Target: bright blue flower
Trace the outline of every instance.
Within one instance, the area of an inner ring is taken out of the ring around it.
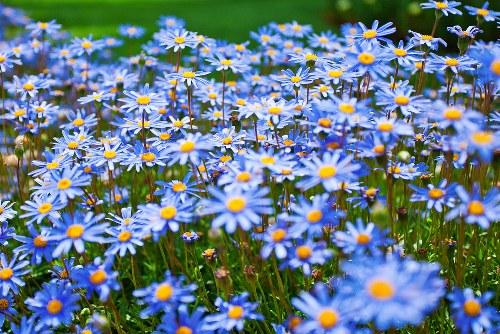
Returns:
[[[90,299],[94,290],[98,294],[101,301],[104,302],[108,300],[111,290],[120,290],[120,285],[117,280],[118,276],[118,272],[110,270],[114,262],[107,260],[102,262],[100,257],[95,258],[93,263],[89,263],[85,267],[72,271],[70,276],[76,283],[75,287],[78,287],[83,289],[87,289],[86,295],[87,299]]]
[[[489,3],[490,2],[486,1],[481,8],[478,8],[470,6],[464,6],[469,12],[470,15],[474,15],[478,17],[478,21],[480,20],[491,21],[495,21],[499,16],[500,18],[500,12],[493,11],[488,9]]]
[[[434,208],[439,212],[442,212],[443,206],[454,207],[455,199],[455,188],[458,184],[453,183],[447,186],[447,179],[442,179],[436,188],[433,184],[428,184],[428,189],[419,187],[412,184],[408,186],[416,192],[412,195],[410,199],[411,202],[419,202],[423,201],[427,202],[426,206],[427,210]]]
[[[325,264],[333,255],[331,251],[326,248],[326,243],[323,241],[316,242],[311,239],[304,240],[297,240],[297,245],[288,251],[288,259],[280,265],[280,271],[288,267],[292,269],[302,268],[302,270],[305,276],[311,276],[312,272],[312,265],[317,264]]]
[[[28,231],[32,237],[23,236],[21,235],[17,235],[13,238],[24,244],[14,249],[14,253],[21,253],[20,259],[23,259],[29,255],[31,255],[31,265],[33,266],[40,265],[43,257],[49,264],[52,260],[52,253],[57,242],[48,239],[50,230],[46,229],[42,229],[42,230],[39,234],[35,227],[31,224],[27,226]]]
[[[430,2],[422,3],[419,5],[424,9],[435,9],[437,13],[438,11],[448,17],[448,13],[453,14],[462,15],[462,12],[455,8],[461,4],[461,2],[444,0],[440,1],[436,1],[432,0]]]
[[[372,25],[370,29],[361,22],[358,23],[362,30],[362,32],[351,35],[349,37],[354,39],[354,42],[362,44],[366,43],[373,44],[378,44],[381,40],[387,43],[391,41],[390,40],[381,36],[389,35],[395,32],[397,28],[391,27],[394,24],[391,22],[387,23],[380,27],[378,27],[379,21],[375,20]]]
[[[365,254],[367,251],[374,256],[378,256],[383,254],[382,247],[386,247],[393,243],[393,241],[387,237],[388,230],[380,230],[375,224],[371,222],[365,225],[359,217],[356,221],[356,226],[350,222],[346,223],[347,232],[341,231],[335,231],[332,240],[337,246],[343,250],[344,254],[356,253],[357,254]]]
[[[181,333],[190,334],[206,334],[210,333],[201,328],[204,322],[204,317],[206,310],[202,307],[198,307],[192,311],[190,316],[187,305],[181,304],[177,309],[177,314],[174,312],[165,313],[162,317],[162,321],[156,328],[157,332],[153,334],[183,334]]]
[[[38,331],[46,326],[53,328],[55,328],[62,324],[69,326],[72,322],[73,318],[73,313],[81,308],[77,303],[81,297],[77,294],[73,294],[72,288],[64,284],[48,283],[43,283],[42,291],[36,291],[34,298],[28,298],[25,302],[29,309],[34,313],[32,317],[38,320],[38,324],[34,327]]]
[[[66,167],[60,172],[56,170],[51,170],[50,175],[50,183],[44,185],[39,193],[48,192],[56,196],[61,202],[66,203],[69,199],[73,199],[78,196],[84,196],[84,191],[80,188],[91,184],[91,177],[83,172],[78,166],[72,168]]]
[[[288,249],[291,249],[293,245],[292,241],[300,235],[296,233],[291,233],[287,226],[286,217],[282,218],[284,219],[279,219],[277,224],[271,226],[264,232],[260,234],[257,234],[254,236],[256,240],[261,240],[266,243],[262,246],[260,253],[262,258],[266,259],[270,256],[273,251],[277,258],[282,259],[286,258],[288,253]]]
[[[18,286],[22,287],[26,284],[24,280],[20,277],[27,274],[32,270],[28,269],[23,269],[30,264],[28,261],[16,262],[19,255],[18,253],[14,254],[10,261],[9,261],[4,253],[0,253],[0,262],[1,266],[0,271],[0,286],[2,290],[1,293],[5,296],[11,289],[15,294],[19,294],[19,290]]]
[[[181,165],[185,165],[189,161],[195,165],[199,164],[201,159],[207,155],[207,151],[211,150],[214,147],[204,138],[203,138],[201,133],[197,132],[196,134],[189,134],[183,139],[178,140],[176,143],[172,143],[166,150],[165,154],[170,154],[170,160],[167,166],[171,166],[178,162]]]
[[[163,92],[158,93],[150,92],[149,84],[148,82],[140,92],[124,90],[123,94],[127,97],[118,99],[124,104],[119,108],[123,109],[128,113],[137,110],[139,114],[145,113],[150,114],[153,112],[158,112],[158,110],[164,107],[165,103],[163,96]]]
[[[144,35],[145,31],[144,27],[130,25],[130,24],[119,25],[119,34],[124,37],[132,38],[136,39],[141,37]]]
[[[247,301],[249,294],[247,291],[239,295],[232,296],[229,302],[224,301],[220,296],[215,302],[215,305],[218,309],[218,313],[206,315],[202,329],[213,332],[217,331],[222,332],[229,332],[233,330],[243,331],[244,327],[244,322],[246,319],[251,320],[264,320],[264,317],[260,314],[255,312],[258,306],[257,302],[253,303]]]
[[[8,317],[9,322],[11,317],[16,317],[17,317],[18,313],[14,307],[15,303],[15,302],[14,298],[12,294],[6,294],[0,293],[0,306],[1,304],[0,311],[1,309],[0,316],[0,328],[2,327],[5,321],[7,315]]]
[[[170,313],[175,311],[181,303],[190,303],[194,302],[196,298],[192,294],[197,288],[196,284],[191,284],[183,285],[185,278],[184,276],[173,276],[170,271],[165,271],[165,280],[160,283],[153,283],[146,288],[135,290],[132,294],[139,299],[139,305],[147,304],[148,305],[145,309],[141,311],[139,315],[143,318],[149,317],[162,311],[166,313]]]
[[[428,109],[431,101],[420,96],[411,96],[413,92],[413,86],[399,86],[394,90],[387,88],[382,89],[376,93],[376,104],[383,107],[386,112],[391,112],[397,109],[399,109],[404,117],[407,117],[413,114],[418,114]]]

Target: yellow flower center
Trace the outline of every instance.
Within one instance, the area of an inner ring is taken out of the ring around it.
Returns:
[[[312,254],[312,251],[310,247],[303,245],[298,247],[297,246],[296,253],[297,257],[302,260],[309,258]]]
[[[132,235],[131,232],[127,231],[122,231],[117,237],[117,239],[121,242],[126,242],[130,239]]]
[[[481,304],[478,302],[474,300],[469,300],[465,302],[464,301],[463,307],[464,313],[469,316],[472,317],[474,317],[480,314],[481,312]]]
[[[378,129],[381,131],[386,132],[390,132],[393,128],[393,124],[391,123],[381,123],[378,125]]]
[[[236,198],[229,199],[226,204],[227,209],[232,212],[235,213],[241,212],[246,206],[246,202],[244,198],[240,197],[234,197]]]
[[[282,110],[282,108],[277,106],[273,106],[269,108],[268,107],[268,112],[271,114],[276,115],[280,114]]]
[[[187,187],[184,183],[175,183],[174,185],[173,183],[172,190],[175,192],[182,192],[186,191]]]
[[[291,82],[296,83],[300,82],[301,80],[302,79],[298,76],[293,76],[290,78]]]
[[[72,239],[77,239],[81,237],[84,231],[84,227],[82,225],[78,224],[74,224],[70,226],[69,226],[66,231],[67,236]]]
[[[185,38],[181,36],[177,37],[176,38],[175,36],[174,41],[176,44],[181,44],[185,42]]]
[[[165,141],[170,140],[171,136],[169,133],[161,133],[159,136],[160,140]]]
[[[68,148],[73,150],[77,149],[79,144],[77,143],[79,142],[72,141],[70,142],[68,142],[67,146]]]
[[[371,240],[371,236],[370,236],[366,234],[359,234],[356,238],[356,242],[359,244],[364,245],[368,244]]]
[[[136,102],[140,105],[146,105],[150,103],[151,101],[150,97],[148,96],[139,96],[138,98],[137,96]]]
[[[82,48],[87,49],[88,49],[92,47],[92,42],[88,41],[86,41],[81,44]]]
[[[328,72],[328,76],[334,78],[340,78],[342,76],[343,72],[344,71],[338,70],[331,70]]]
[[[0,63],[3,63],[6,59],[6,57],[5,56],[1,56],[0,54]]]
[[[103,270],[96,270],[90,277],[90,282],[95,285],[99,285],[103,283],[106,280],[107,276],[106,272]]]
[[[59,181],[58,182],[57,187],[59,190],[63,190],[68,189],[71,185],[72,184],[71,180],[67,179],[68,178],[64,178]]]
[[[85,123],[83,119],[79,118],[78,118],[74,120],[73,123],[74,126],[79,127],[83,125],[85,124],[83,123]]]
[[[318,316],[317,319],[321,326],[325,329],[329,329],[333,327],[337,324],[339,318],[338,313],[333,310],[329,309],[324,309],[326,310],[321,311]]]
[[[154,153],[150,152],[146,152],[146,153],[141,154],[141,158],[143,161],[150,162],[154,161],[156,157]]]
[[[410,98],[406,96],[402,95],[400,96],[396,96],[394,99],[395,103],[399,105],[404,105],[402,106],[408,105],[409,101],[410,103]]]
[[[226,155],[219,158],[219,160],[220,162],[225,163],[232,160],[231,156]]]
[[[243,317],[244,309],[240,306],[232,306],[228,311],[228,317],[232,319],[241,319],[242,315]]]
[[[446,119],[453,120],[458,120],[462,118],[462,111],[456,108],[449,108],[444,111],[444,116]]]
[[[323,166],[319,168],[318,172],[318,176],[322,179],[327,179],[332,177],[336,175],[336,168],[332,166]]]
[[[47,311],[51,314],[54,315],[60,313],[63,307],[63,306],[62,302],[56,299],[50,300],[46,307]]]
[[[331,125],[332,121],[330,119],[326,118],[322,118],[318,119],[318,125],[322,126],[320,127],[329,128]]]
[[[105,150],[103,156],[107,159],[111,159],[115,158],[117,154],[116,151],[110,150]]]
[[[359,53],[358,60],[359,62],[364,65],[369,65],[373,64],[375,60],[375,56],[369,53],[364,52],[360,54]]]
[[[355,106],[351,105],[353,104],[345,103],[341,103],[339,106],[339,110],[344,113],[351,114],[355,112],[356,110]]]
[[[192,334],[192,329],[186,326],[181,326],[176,330],[175,334]]]
[[[9,301],[6,299],[0,299],[0,310],[4,310],[8,309],[9,305]]]
[[[233,141],[231,137],[226,137],[222,139],[222,144],[226,145],[230,145],[232,142]]]
[[[460,63],[459,62],[458,60],[454,58],[449,58],[451,59],[446,59],[445,64],[448,66],[456,66]]]
[[[271,165],[275,163],[275,161],[274,157],[269,156],[265,156],[261,158],[261,163],[268,165]]]
[[[4,268],[0,270],[0,279],[4,281],[7,280],[9,280],[13,275],[13,270],[10,268]]]
[[[322,219],[323,215],[322,211],[318,210],[311,210],[307,215],[307,220],[311,223],[316,223],[320,221]]]
[[[439,199],[443,197],[444,193],[441,189],[435,188],[429,190],[428,195],[431,199]]]
[[[187,72],[183,72],[183,76],[184,78],[188,78],[191,79],[196,77],[194,76],[196,76],[194,72],[190,71],[185,71]]]
[[[222,61],[221,59],[221,64],[225,66],[228,66],[232,65],[232,60],[228,59],[223,59]]]
[[[388,172],[392,173],[397,174],[401,173],[401,168],[397,166],[392,166],[388,167]]]
[[[377,154],[383,154],[385,151],[385,146],[383,145],[376,145],[378,146],[374,146],[373,151]]]
[[[144,124],[142,121],[138,121],[137,125],[139,126],[137,127],[145,127],[145,128],[150,126],[150,122],[149,121],[145,121]]]
[[[160,210],[160,217],[166,220],[170,220],[174,218],[177,212],[177,210],[175,207],[171,206],[166,206],[168,207],[165,207]]]
[[[377,35],[377,34],[376,30],[368,30],[363,33],[363,37],[366,39],[371,39],[376,37]]]
[[[38,248],[44,248],[48,243],[47,239],[43,236],[38,236],[34,238],[33,241],[34,246]]]
[[[487,16],[489,14],[489,10],[485,9],[478,9],[477,14],[479,16]]]
[[[421,39],[425,41],[430,41],[434,38],[432,36],[428,35],[422,35]]]
[[[52,204],[50,203],[42,203],[38,208],[38,212],[42,214],[45,214],[52,210]]]
[[[14,116],[18,117],[22,116],[26,114],[26,111],[23,109],[18,109],[20,110],[16,110],[13,114]]]
[[[272,238],[274,242],[280,242],[284,240],[286,236],[287,233],[286,230],[282,229],[276,229],[272,234]]]
[[[265,140],[266,137],[264,136],[266,135],[260,134],[257,136],[257,139],[260,141]]]
[[[180,151],[184,153],[187,153],[193,151],[195,148],[195,143],[191,141],[186,141],[180,145]]]
[[[172,286],[166,283],[162,284],[156,289],[156,295],[157,299],[161,301],[165,301],[169,300],[173,293],[173,289]]]
[[[283,145],[288,146],[290,146],[294,144],[293,140],[290,140],[288,139],[283,141]]]
[[[393,51],[396,56],[403,57],[407,55],[407,51],[403,49],[397,48],[396,47]]]
[[[28,82],[29,83],[25,83],[23,86],[23,89],[27,91],[30,91],[34,89],[34,85],[33,84]]]
[[[319,58],[318,57],[316,54],[308,53],[305,55],[305,59],[309,61],[315,61]]]
[[[381,300],[387,300],[394,296],[395,293],[394,288],[391,283],[388,282],[383,280],[374,280],[369,286],[368,291],[371,296],[376,299]]]
[[[242,172],[237,175],[236,178],[238,182],[247,182],[251,179],[251,175],[250,173],[245,171],[246,172]]]
[[[482,131],[478,131],[480,132],[477,132],[472,135],[472,139],[478,144],[489,144],[493,142],[493,134],[490,132]]]
[[[479,201],[471,201],[468,206],[468,212],[473,215],[480,215],[484,214],[484,208],[483,204]]]
[[[446,3],[440,2],[436,2],[436,7],[439,9],[444,9],[448,8],[448,4]]]
[[[371,189],[367,189],[365,192],[366,196],[373,197],[377,194],[377,190],[374,188],[369,188]]]

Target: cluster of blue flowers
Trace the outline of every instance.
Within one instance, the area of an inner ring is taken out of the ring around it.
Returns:
[[[480,41],[480,33],[500,18],[500,14],[487,8],[464,7],[478,22],[469,28],[449,27],[450,37],[458,39],[459,55],[441,55],[446,42],[434,34],[439,21],[449,15],[462,15],[459,1],[423,2],[422,8],[435,10],[436,23],[429,35],[411,31],[405,41],[392,42],[393,24],[344,24],[338,36],[329,31],[315,33],[310,25],[272,23],[250,34],[252,41],[236,44],[219,41],[185,29],[185,23],[176,17],[161,17],[158,30],[138,55],[113,60],[111,50],[145,34],[144,28],[127,24],[119,27],[120,38],[69,37],[56,22],[34,22],[14,8],[0,7],[0,34],[9,25],[21,27],[23,33],[0,42],[0,67],[2,98],[2,189],[0,205],[0,326],[16,333],[106,333],[107,311],[112,315],[113,332],[129,332],[127,323],[133,315],[114,304],[119,293],[141,308],[139,316],[150,321],[154,332],[184,334],[242,331],[290,333],[366,333],[420,326],[429,331],[429,317],[441,306],[461,333],[496,333],[499,329],[498,309],[489,305],[494,293],[486,291],[480,296],[466,286],[464,240],[469,240],[469,255],[484,234],[498,249],[499,191],[500,114],[497,101],[500,84],[500,43]],[[158,265],[147,261],[159,250],[165,263],[164,277],[144,282],[145,273]],[[264,304],[255,287],[255,275],[266,276],[275,304]],[[236,269],[246,273],[252,290],[230,285]],[[206,291],[201,267],[213,274],[217,291]],[[420,262],[414,258],[428,247],[435,247],[435,256]],[[485,250],[485,278],[494,265],[493,252]],[[203,241],[212,248],[197,253],[196,245]],[[458,238],[457,254],[450,256],[447,248],[454,247]],[[425,229],[426,240],[413,240]],[[268,311],[270,305],[285,307]]]

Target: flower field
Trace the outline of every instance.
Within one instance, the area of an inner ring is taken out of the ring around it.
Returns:
[[[500,84],[500,43],[481,39],[483,32],[498,30],[500,14],[490,9],[487,1],[480,7],[445,0],[421,3],[421,9],[435,12],[435,24],[426,31],[409,31],[401,42],[390,37],[397,31],[392,22],[351,23],[340,26],[341,34],[314,30],[307,23],[270,23],[249,34],[249,40],[236,45],[189,30],[182,18],[161,15],[149,41],[138,50],[130,47],[128,57],[117,57],[114,51],[148,34],[142,26],[121,24],[115,37],[74,37],[55,21],[33,21],[17,8],[0,6],[1,149],[0,162],[0,333],[161,333],[184,334],[233,333],[498,333],[500,329],[500,228],[500,118],[498,95]],[[458,45],[458,55],[435,31],[444,26]],[[447,20],[456,14],[469,17],[470,27],[448,26]]]

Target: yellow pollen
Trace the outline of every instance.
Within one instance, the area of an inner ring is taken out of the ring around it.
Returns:
[[[310,53],[308,53],[305,55],[305,59],[311,61],[316,61],[318,58],[318,56],[314,54]]]
[[[354,106],[351,104],[345,103],[341,103],[339,106],[339,110],[344,113],[351,114],[355,112],[356,110],[355,106]]]
[[[282,229],[276,229],[272,234],[272,238],[274,242],[280,242],[284,240],[286,236],[287,233],[286,230]]]
[[[160,210],[160,217],[166,220],[170,220],[174,218],[177,212],[177,210],[175,207],[171,206],[166,206],[168,207],[165,207]]]
[[[23,89],[27,91],[30,91],[34,89],[34,85],[33,84],[28,82],[29,83],[25,83],[23,86]]]
[[[22,116],[26,114],[26,111],[22,109],[18,109],[20,110],[16,110],[13,114],[14,116],[18,117]]]
[[[391,166],[388,168],[388,172],[392,173],[397,174],[401,173],[401,168],[397,166]]]
[[[275,161],[274,157],[269,156],[265,156],[261,158],[261,163],[268,165],[271,165],[275,163]]]
[[[370,236],[366,234],[359,234],[356,238],[356,242],[359,244],[364,245],[368,244],[371,240],[371,236]]]
[[[434,38],[432,36],[428,35],[422,35],[421,38],[422,40],[426,41],[430,41]]]
[[[316,223],[320,221],[322,219],[323,215],[322,211],[318,210],[311,210],[307,215],[307,220],[311,223]]]
[[[377,194],[377,190],[374,188],[369,188],[371,189],[367,189],[365,192],[366,196],[373,197]]]
[[[129,225],[131,221],[131,218],[125,218],[124,221],[125,225]]]
[[[366,39],[371,39],[376,37],[377,35],[377,34],[376,30],[368,30],[363,33],[363,37]]]
[[[241,106],[244,106],[246,104],[245,100],[244,100],[240,98],[238,99],[237,99],[236,103]],[[215,112],[214,113],[215,115]]]
[[[449,58],[451,59],[446,59],[445,63],[446,63],[447,66],[456,66],[460,63],[459,62],[458,60],[454,58]]]
[[[468,212],[473,215],[483,215],[484,213],[484,208],[483,204],[479,201],[474,200],[474,201],[469,202],[468,208]]]
[[[359,53],[358,60],[359,62],[364,65],[369,65],[373,64],[375,60],[375,56],[371,54],[364,52],[360,54]]]
[[[3,63],[6,59],[6,57],[5,56],[1,56],[0,54],[0,63]]]
[[[266,137],[264,136],[266,135],[260,134],[257,136],[257,139],[260,141],[265,140]]]
[[[13,275],[13,270],[10,268],[4,268],[0,270],[0,279],[4,281],[7,280],[9,280]]]
[[[225,66],[231,66],[232,64],[232,60],[228,59],[223,59],[222,61],[221,59],[221,64]]]
[[[240,182],[248,182],[251,178],[251,174],[248,172],[240,172],[236,177],[237,181]]]
[[[85,124],[84,120],[80,118],[78,118],[74,120],[73,123],[74,126],[79,127]]]
[[[9,305],[9,303],[8,299],[0,299],[0,310],[4,310],[8,309]]]
[[[403,57],[407,55],[407,51],[403,49],[397,48],[396,47],[393,51],[396,56]]]
[[[268,109],[269,113],[275,115],[277,115],[281,113],[282,109],[281,107],[273,106],[269,108]]]
[[[172,295],[173,291],[173,290],[172,286],[166,283],[162,284],[156,289],[156,295],[157,299],[161,301],[165,301],[169,300]]]
[[[182,192],[186,191],[187,187],[184,183],[179,183],[181,182],[173,184],[172,189],[175,192]]]
[[[478,8],[477,15],[480,16],[487,16],[489,14],[489,10],[485,9],[481,9],[483,8],[479,9]]]
[[[125,242],[129,240],[130,240],[131,236],[131,232],[127,231],[122,231],[117,237],[117,239],[121,242]]]
[[[228,317],[232,319],[241,319],[242,315],[243,317],[244,309],[240,306],[234,306],[230,308],[228,312]]]
[[[290,78],[291,82],[296,83],[300,82],[301,80],[302,79],[298,76],[293,76]]]
[[[444,9],[448,8],[448,4],[446,3],[440,2],[436,2],[436,7],[439,9]]]
[[[385,146],[383,145],[376,145],[375,147],[374,145],[373,151],[377,154],[381,154],[385,153]]]
[[[99,285],[103,283],[106,280],[107,276],[106,272],[103,270],[96,270],[90,277],[90,282],[95,285]]]
[[[33,243],[36,248],[44,248],[48,243],[47,239],[43,236],[39,235],[41,236],[38,236],[33,239]]]
[[[382,123],[378,125],[378,130],[385,132],[390,132],[393,128],[393,124],[391,123]]]
[[[176,44],[181,44],[185,42],[185,38],[181,36],[177,37],[176,38],[175,36],[174,41]]]
[[[444,117],[450,120],[458,120],[462,118],[462,111],[456,108],[449,108],[444,111]]]
[[[62,302],[56,299],[50,300],[46,307],[47,311],[51,314],[53,315],[58,314],[60,313],[63,307],[63,306]]]
[[[208,96],[210,99],[216,99],[217,98],[217,94],[215,93],[209,93]]]
[[[325,37],[320,37],[318,40],[320,44],[326,44],[328,43],[328,39]]]
[[[474,317],[480,314],[482,309],[481,306],[481,304],[475,300],[467,300],[463,305],[463,309],[465,314],[471,317]]]
[[[151,101],[150,97],[148,96],[139,96],[138,98],[137,96],[136,102],[140,105],[146,105],[150,103]]]
[[[73,150],[78,148],[78,142],[72,141],[70,142],[68,142],[67,146],[69,149],[73,149]]]
[[[84,227],[82,225],[78,224],[74,224],[70,226],[69,226],[66,231],[67,236],[72,239],[77,239],[81,237],[84,231]]]
[[[326,118],[322,118],[318,119],[318,125],[322,126],[320,127],[329,128],[331,125],[332,121],[330,119]]]
[[[44,203],[40,205],[37,210],[38,210],[39,213],[44,214],[49,213],[52,208],[52,204],[50,203]]]
[[[227,209],[232,212],[235,213],[241,212],[246,206],[246,202],[244,198],[240,197],[234,197],[236,198],[229,199],[226,204]]]
[[[232,144],[232,138],[230,137],[226,137],[222,139],[222,144],[227,145],[228,145]]]
[[[81,44],[82,48],[87,49],[88,49],[92,47],[92,42],[88,41],[86,41]]]
[[[192,334],[192,329],[186,326],[181,326],[176,330],[175,334]]]
[[[334,78],[340,78],[342,76],[343,72],[342,70],[331,70],[328,72],[328,76]]]
[[[406,106],[410,102],[410,98],[406,96],[402,95],[400,96],[396,96],[394,99],[395,103],[399,105]]]
[[[290,140],[288,139],[283,141],[283,145],[288,146],[290,146],[294,144],[293,140]]]
[[[484,131],[480,131],[475,133],[472,135],[472,138],[476,144],[485,144],[485,145],[489,144],[493,142],[493,134],[490,132]]]
[[[371,296],[376,299],[381,300],[387,300],[394,296],[395,293],[394,288],[391,283],[388,282],[383,280],[374,280],[369,286],[368,291]]]
[[[225,163],[232,160],[232,157],[227,155],[220,157],[219,160],[220,162]]]
[[[141,159],[144,161],[150,162],[154,161],[156,157],[154,153],[150,152],[146,152],[146,153],[141,154]]]
[[[262,40],[268,42],[266,41],[270,41],[271,37],[268,35],[262,35],[261,38]]]
[[[336,168],[332,166],[323,166],[319,168],[318,172],[318,176],[322,179],[327,179],[332,177],[336,175]]]
[[[312,251],[310,247],[304,245],[302,246],[297,247],[296,251],[296,255],[299,259],[304,260],[308,258],[312,255]]]
[[[36,111],[40,113],[41,112],[45,111],[45,109],[43,107],[39,106],[35,108]]]
[[[319,91],[322,92],[327,92],[329,89],[329,87],[327,86],[320,86]]]
[[[108,159],[112,159],[116,157],[117,154],[116,151],[110,150],[104,151],[104,155],[103,153],[104,158]]]
[[[165,141],[170,140],[171,136],[169,133],[161,133],[159,136],[160,140]]]
[[[71,180],[67,179],[68,178],[64,178],[59,181],[58,182],[57,187],[59,190],[63,190],[68,189],[71,185],[72,184]]]
[[[186,141],[180,145],[180,151],[184,153],[187,153],[193,151],[195,148],[195,143],[191,141]]]
[[[441,189],[435,188],[429,190],[428,195],[431,199],[439,199],[443,197],[444,193]]]
[[[183,77],[186,78],[191,79],[196,77],[194,76],[196,76],[194,72],[190,71],[185,71],[187,72],[183,72]]]
[[[324,309],[326,310],[321,311],[318,316],[317,319],[321,326],[325,329],[329,329],[333,327],[337,324],[339,318],[338,313],[333,310],[329,309]]]
[[[59,167],[59,163],[56,161],[55,161],[48,163],[46,166],[47,170],[49,170],[54,169]]]

